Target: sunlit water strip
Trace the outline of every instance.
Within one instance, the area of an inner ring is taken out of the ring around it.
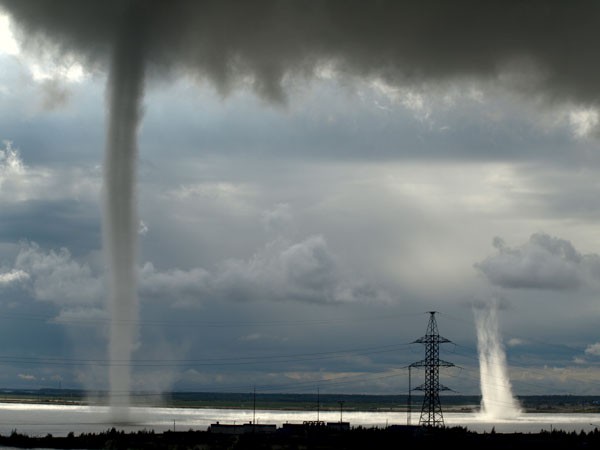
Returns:
[[[281,425],[285,423],[299,423],[318,420],[329,422],[340,422],[340,411],[298,411],[264,410],[230,409],[142,407],[131,407],[131,421],[126,423],[112,423],[110,419],[109,408],[101,406],[51,405],[36,404],[0,403],[0,434],[7,435],[14,431],[32,436],[65,436],[70,432],[79,433],[96,433],[106,431],[113,427],[126,432],[145,430],[153,430],[160,433],[169,430],[183,431],[192,430],[206,430],[211,423],[238,424],[252,422],[254,415],[257,423]],[[444,413],[446,426],[463,426],[470,430],[480,432],[513,432],[536,433],[543,430],[588,431],[600,426],[600,414],[523,414],[515,419],[488,421],[475,413]],[[371,412],[343,411],[342,419],[353,426],[376,427],[382,428],[391,425],[407,425],[407,414],[403,412]],[[411,419],[412,424],[418,424],[419,414],[413,412]]]

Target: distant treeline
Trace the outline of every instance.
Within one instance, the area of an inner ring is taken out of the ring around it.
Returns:
[[[137,392],[132,394],[133,403],[148,406],[204,407],[252,409],[255,403],[257,409],[314,409],[318,406],[323,409],[338,409],[341,401],[345,411],[358,410],[366,411],[373,410],[404,410],[408,404],[408,395],[324,394],[269,393],[252,392],[240,393],[196,392],[167,392],[163,393]],[[106,392],[92,392],[83,390],[59,389],[18,390],[0,389],[0,401],[16,401],[70,403],[88,403],[101,404],[107,400],[108,396]],[[566,412],[571,411],[600,412],[600,396],[548,395],[518,396],[521,406],[528,411]],[[441,400],[443,408],[456,409],[472,409],[479,406],[482,397],[473,395],[442,395]],[[419,395],[412,395],[411,402],[413,408],[418,409],[424,399]]]
[[[379,450],[405,448],[459,448],[463,450],[475,449],[480,450],[519,449],[536,450],[600,448],[600,432],[596,430],[586,433],[556,431],[535,433],[476,433],[461,427],[445,428],[435,428],[395,426],[383,429],[358,427],[345,431],[339,431],[318,427],[309,427],[298,429],[293,433],[281,431],[269,434],[253,433],[238,435],[215,434],[208,431],[196,431],[155,433],[151,431],[143,431],[132,433],[125,433],[114,428],[103,433],[86,433],[76,436],[72,433],[65,437],[30,437],[14,432],[9,436],[0,436],[0,445],[23,448],[82,449],[165,449],[175,450],[202,449],[206,450],[279,449],[283,450],[302,449],[375,449]]]

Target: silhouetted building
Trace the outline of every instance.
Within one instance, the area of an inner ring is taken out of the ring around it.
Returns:
[[[211,424],[207,431],[218,434],[223,434],[238,435],[250,433],[259,433],[261,434],[274,433],[278,430],[275,424],[252,424],[251,422],[237,425],[238,424],[221,424],[218,422],[215,424]]]

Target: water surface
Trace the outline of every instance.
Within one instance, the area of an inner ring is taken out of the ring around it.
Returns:
[[[194,408],[132,407],[129,414],[130,420],[125,423],[112,423],[108,407],[100,406],[54,405],[9,403],[0,403],[0,434],[8,436],[13,430],[33,436],[44,436],[49,433],[55,436],[64,436],[71,432],[78,434],[86,432],[96,433],[105,431],[113,427],[126,431],[153,430],[160,433],[169,430],[184,431],[191,430],[206,430],[211,423],[236,424],[251,422],[255,419],[257,423],[268,423],[280,426],[285,423],[299,423],[317,420],[328,422],[340,422],[340,411],[298,411],[264,410],[230,409]],[[488,420],[475,413],[444,413],[446,426],[463,426],[470,430],[480,432],[489,432],[493,429],[497,432],[524,432],[536,433],[543,430],[588,431],[600,426],[600,414],[523,414],[512,419],[496,420]],[[344,411],[342,418],[353,426],[382,427],[407,424],[407,414],[403,412],[370,412]],[[418,424],[419,414],[414,411],[411,417],[412,424]]]

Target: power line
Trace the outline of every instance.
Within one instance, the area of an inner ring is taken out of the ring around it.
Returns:
[[[293,320],[263,320],[253,321],[249,320],[231,321],[205,321],[201,320],[197,321],[133,320],[115,320],[108,318],[69,318],[29,314],[0,314],[0,320],[13,320],[36,321],[59,325],[82,325],[107,326],[111,324],[134,325],[142,327],[188,327],[227,328],[263,326],[284,327],[314,325],[324,325],[358,323],[363,323],[369,321],[392,320],[402,317],[410,317],[420,315],[416,313],[397,313],[374,316],[367,316],[348,319],[315,319]]]
[[[118,366],[145,367],[176,367],[184,365],[195,366],[250,365],[248,364],[300,362],[329,359],[336,359],[354,356],[362,356],[394,352],[406,347],[409,343],[404,344],[394,344],[383,346],[358,348],[334,351],[280,355],[248,356],[224,358],[184,359],[132,360],[88,359],[43,357],[30,357],[11,355],[0,355],[0,364],[13,363],[64,365],[68,366],[77,365]]]

